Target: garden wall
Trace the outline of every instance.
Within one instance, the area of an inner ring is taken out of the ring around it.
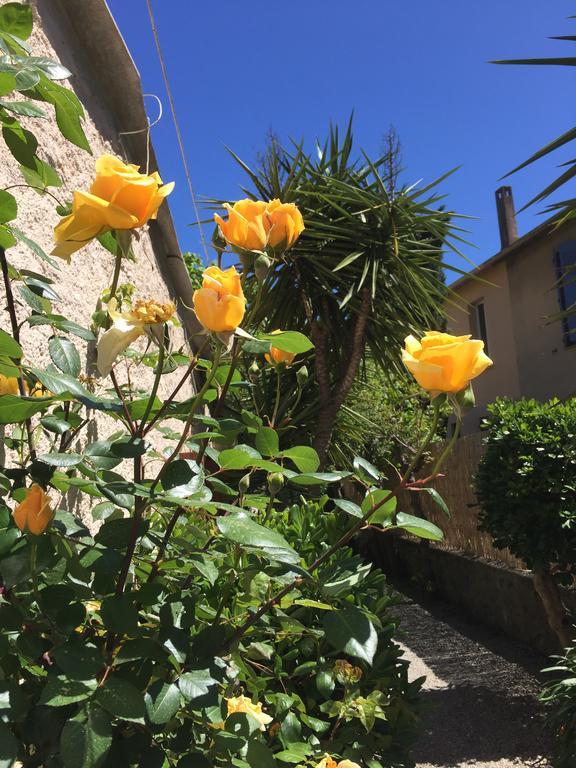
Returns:
[[[450,520],[426,493],[405,493],[400,500],[400,508],[433,521],[445,532],[445,540],[441,544],[426,542],[404,535],[378,536],[362,543],[361,549],[380,565],[387,574],[404,582],[408,580],[418,588],[456,605],[471,618],[478,620],[526,643],[545,654],[559,652],[557,639],[550,629],[540,600],[534,589],[532,576],[523,563],[506,550],[495,549],[490,536],[477,530],[478,511],[472,487],[472,480],[483,451],[482,434],[474,433],[461,438],[444,466],[445,478],[438,479],[436,487],[445,500],[451,515]],[[574,590],[562,589],[563,601],[571,612],[576,615],[576,594]]]

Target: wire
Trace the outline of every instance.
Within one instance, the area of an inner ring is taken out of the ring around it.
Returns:
[[[160,44],[158,32],[152,7],[151,0],[146,0],[147,7],[158,56],[171,111],[179,146],[181,156],[192,201],[197,224],[199,228],[202,245],[207,264],[209,259],[208,251],[200,218],[199,211],[193,187],[189,168],[185,152],[180,128],[177,116],[165,62]]]

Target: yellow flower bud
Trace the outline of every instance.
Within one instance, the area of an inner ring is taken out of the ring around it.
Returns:
[[[270,365],[277,365],[281,364],[290,365],[296,357],[295,353],[286,352],[271,345],[269,353],[265,353],[265,358]],[[273,330],[271,335],[276,335],[284,332],[280,329]]]
[[[483,351],[484,341],[471,339],[470,335],[458,336],[428,330],[419,342],[414,336],[408,336],[405,341],[405,348],[402,352],[402,359],[406,367],[413,375],[418,383],[433,395],[440,393],[458,393],[467,387],[470,381],[486,370],[493,363]]]
[[[39,485],[34,484],[26,491],[26,495],[23,501],[17,505],[13,512],[13,518],[19,529],[23,532],[28,532],[35,535],[41,535],[46,529],[54,518],[54,513],[50,505],[50,501],[47,495]]]
[[[99,234],[112,230],[130,230],[144,226],[151,219],[155,219],[160,205],[174,187],[174,183],[163,185],[159,174],[155,172],[149,175],[140,173],[138,166],[124,163],[118,158],[108,155],[102,155],[96,162],[96,177],[89,192],[76,191],[73,198],[72,213],[61,221],[54,229],[55,247],[52,253],[69,261],[71,254],[78,250]]]
[[[234,331],[240,324],[245,314],[246,301],[243,293],[239,275],[234,266],[224,271],[214,265],[204,271],[202,288],[195,291],[193,297],[194,310],[199,321],[208,331],[219,333]]]

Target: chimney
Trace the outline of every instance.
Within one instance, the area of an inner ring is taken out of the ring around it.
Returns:
[[[495,191],[496,201],[501,243],[501,250],[507,247],[518,238],[517,226],[515,212],[512,190],[511,186],[502,186]]]

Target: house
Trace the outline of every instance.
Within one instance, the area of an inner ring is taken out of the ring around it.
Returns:
[[[468,334],[484,340],[487,352],[495,364],[473,383],[477,406],[465,417],[464,432],[472,432],[478,429],[487,405],[500,396],[515,398],[526,397],[544,400],[553,397],[566,398],[576,394],[576,315],[563,320],[557,317],[560,312],[576,303],[576,280],[569,278],[559,282],[559,278],[576,263],[576,220],[572,219],[559,226],[553,217],[522,236],[518,237],[511,187],[502,187],[495,191],[502,250],[451,285],[453,295],[446,308],[449,333]]]

